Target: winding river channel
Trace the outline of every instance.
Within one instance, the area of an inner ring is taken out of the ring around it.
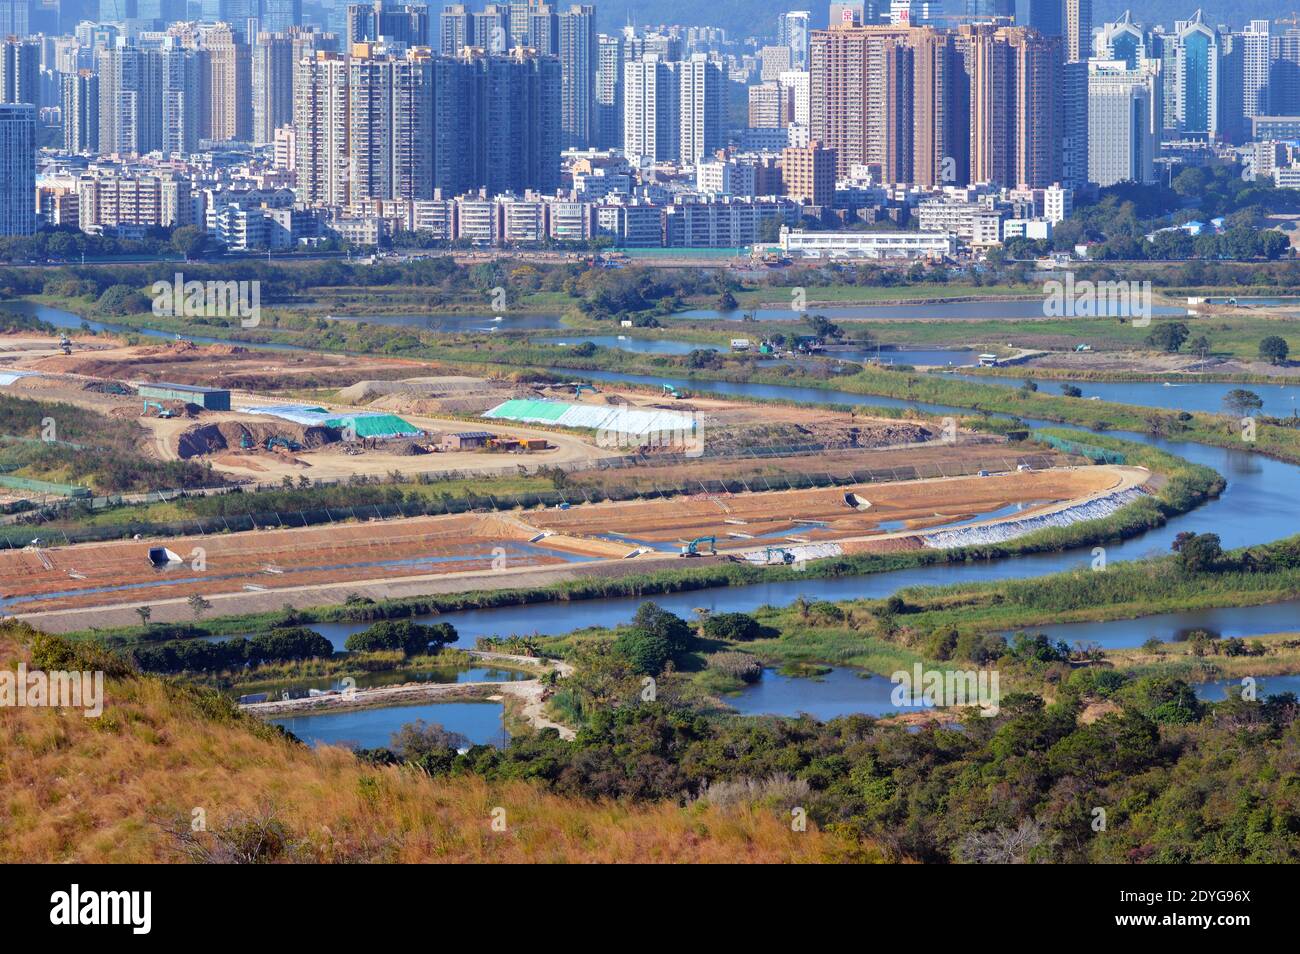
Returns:
[[[1174,536],[1183,531],[1218,533],[1227,548],[1265,543],[1300,531],[1300,467],[1247,451],[1170,440],[1132,432],[1112,431],[1113,436],[1150,445],[1219,471],[1228,483],[1222,495],[1161,527],[1107,547],[1108,560],[1135,559],[1168,552]],[[653,601],[674,612],[688,616],[696,607],[715,611],[751,611],[763,605],[788,605],[801,595],[810,599],[884,598],[905,587],[1035,577],[1090,565],[1089,550],[1029,555],[1004,560],[923,567],[861,576],[786,581],[658,595]],[[1208,629],[1231,637],[1295,628],[1300,600],[1255,608],[1194,610],[1131,621],[1043,626],[1054,637],[1098,643],[1113,648],[1137,646],[1150,638],[1173,641],[1192,629]],[[454,612],[437,617],[458,629],[460,646],[472,646],[477,637],[515,634],[559,634],[590,626],[609,627],[628,622],[644,597],[622,597]],[[593,380],[707,391],[745,398],[789,400],[814,404],[850,404],[916,408],[938,414],[969,414],[967,409],[810,387],[717,381],[582,370],[556,370]],[[1089,382],[1082,384],[1110,400],[1147,406],[1215,410],[1226,385],[1206,383],[1167,389],[1150,383],[1101,385]],[[52,308],[27,306],[26,311],[63,327],[81,327],[81,318]],[[315,627],[341,649],[344,638],[368,624],[325,623]],[[1269,395],[1269,412],[1288,411],[1295,390],[1289,387]],[[757,699],[741,708],[760,712],[766,707]],[[1054,422],[1025,419],[1030,426],[1063,426]],[[117,327],[89,321],[90,326],[116,332]],[[193,338],[237,345],[244,342]],[[981,383],[1003,383],[981,376]]]

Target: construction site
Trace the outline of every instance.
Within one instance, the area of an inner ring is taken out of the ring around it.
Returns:
[[[370,592],[385,596],[384,582],[457,576],[459,589],[511,586],[514,574],[550,567],[565,569],[567,576],[615,563],[629,570],[689,558],[738,559],[766,566],[839,553],[878,552],[928,547],[927,531],[960,527],[979,528],[1051,514],[1069,514],[1069,509],[1140,491],[1151,475],[1141,468],[1102,465],[825,489],[687,497],[334,524],[327,526],[175,537],[164,540],[127,540],[49,548],[39,544],[0,553],[0,609],[23,616],[75,608],[171,604],[171,610],[155,618],[184,619],[189,597],[307,594],[304,606],[322,601],[312,588],[380,584]]]
[[[942,435],[932,420],[867,416],[854,411],[690,395],[670,385],[598,387],[579,381],[478,377],[416,362],[168,343],[132,346],[98,337],[56,345],[26,339],[0,347],[0,394],[75,405],[139,424],[139,450],[160,460],[206,461],[224,481],[249,491],[348,484],[363,476],[383,483],[483,478],[483,493],[460,499],[398,494],[399,504],[239,511],[135,533],[85,533],[81,544],[39,528],[0,555],[0,610],[19,615],[73,614],[83,627],[103,608],[118,618],[146,605],[155,620],[185,620],[196,596],[225,609],[338,602],[343,586],[378,598],[423,587],[468,589],[526,585],[590,574],[615,575],[686,560],[732,560],[776,566],[837,554],[949,546],[1012,536],[1096,514],[1143,493],[1150,474],[1115,461],[1097,466],[1071,449],[957,428]],[[492,476],[548,474],[552,488],[502,493]]]

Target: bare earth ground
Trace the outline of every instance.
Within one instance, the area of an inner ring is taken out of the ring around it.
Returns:
[[[383,596],[531,585],[578,576],[648,570],[676,563],[677,543],[698,536],[717,536],[720,548],[732,553],[763,551],[768,543],[785,543],[778,531],[795,530],[802,539],[843,542],[850,551],[912,547],[916,530],[944,518],[972,516],[1018,502],[1031,507],[1000,519],[1015,519],[1146,482],[1149,473],[1139,468],[1106,466],[817,490],[643,501],[495,514],[471,514],[179,538],[162,541],[122,541],[0,553],[0,595],[8,610],[55,630],[133,621],[135,606],[150,605],[158,622],[188,617],[187,598],[197,593],[214,604],[213,613],[253,612],[268,599],[273,607],[339,602],[347,591]],[[619,532],[669,544],[666,552],[635,553],[636,542],[610,536]],[[166,545],[181,561],[160,570],[149,561],[150,546]],[[900,521],[905,528],[881,534],[877,525],[884,519]],[[866,510],[853,509],[845,501],[846,492],[871,503]],[[727,536],[753,530],[779,536],[754,539]],[[825,527],[798,525],[797,519],[827,520]]]

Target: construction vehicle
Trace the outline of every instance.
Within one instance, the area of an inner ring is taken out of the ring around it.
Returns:
[[[573,389],[573,395],[576,397],[580,396],[584,391],[589,391],[594,394],[599,393],[597,388],[593,385],[581,382],[574,382],[570,385]]]
[[[72,351],[72,343],[70,338],[65,334],[61,334],[59,342],[59,347],[64,355],[71,355]]]
[[[797,558],[793,552],[783,547],[774,547],[770,546],[765,549],[765,564],[772,564],[774,555],[779,558],[776,562],[786,565],[794,564]]]
[[[254,442],[251,436],[248,432],[242,432],[240,438],[240,449],[249,450],[254,447]]]
[[[662,396],[669,396],[676,400],[683,399],[686,395],[682,392],[678,391],[675,387],[669,384],[662,384]]]
[[[265,443],[265,449],[272,450],[279,446],[290,451],[297,451],[301,449],[301,445],[297,442],[291,439],[279,436],[274,436],[267,439]]]
[[[169,419],[173,417],[173,412],[159,402],[144,400],[143,405],[142,416],[148,415],[151,407],[157,409],[157,417],[163,419]]]
[[[679,555],[683,557],[696,557],[701,555],[698,548],[700,544],[708,543],[709,549],[709,555],[716,555],[716,536],[708,536],[706,537],[700,537],[690,541],[683,546]]]

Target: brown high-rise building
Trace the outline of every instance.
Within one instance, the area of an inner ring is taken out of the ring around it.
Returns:
[[[834,151],[823,147],[820,142],[814,140],[804,147],[788,147],[782,151],[782,178],[785,195],[808,204],[823,206],[831,205],[834,198],[836,175],[836,159]]]
[[[964,180],[968,166],[968,86],[964,74],[964,63],[952,33],[928,27],[867,26],[837,28],[813,33],[810,45],[811,135],[837,151],[837,172],[843,176],[853,164],[875,164],[886,182],[936,185]]]
[[[1045,186],[1061,180],[1061,87],[1062,41],[1025,28],[967,25],[954,32],[930,27],[842,26],[812,33],[810,44],[811,136],[836,152],[837,175],[845,175],[853,164],[873,165],[887,183],[911,183],[932,187],[982,182],[1013,186]]]
[[[1062,180],[1062,43],[1060,37],[1047,37],[1026,28],[1005,27],[993,28],[977,25],[961,27],[959,41],[965,48],[970,84],[970,179],[974,182],[1011,186],[1046,187]]]
[[[227,24],[219,24],[204,32],[202,47],[208,51],[210,67],[209,108],[209,138],[220,141],[234,140],[245,141],[251,140],[252,124],[251,59],[249,47],[236,38]]]

